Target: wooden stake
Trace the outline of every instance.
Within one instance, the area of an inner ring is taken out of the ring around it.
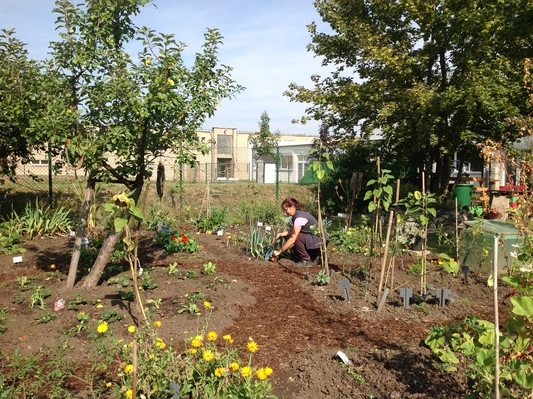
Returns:
[[[385,271],[387,261],[388,249],[389,241],[390,237],[390,233],[392,226],[392,222],[394,215],[394,211],[390,211],[389,216],[389,221],[387,231],[384,254],[382,259],[380,280],[378,288],[378,296],[381,292]]]
[[[498,284],[498,264],[499,238],[495,234],[493,244],[493,269],[492,273],[493,275],[494,317],[494,330],[495,336],[494,340],[495,356],[495,374],[494,387],[495,399],[500,399],[499,384],[500,365],[499,364],[499,323],[498,300],[498,290],[497,292]]]

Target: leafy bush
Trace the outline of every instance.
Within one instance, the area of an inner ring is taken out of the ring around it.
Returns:
[[[200,251],[203,247],[193,238],[191,238],[187,232],[180,233],[173,231],[174,232],[161,231],[153,240],[160,245],[169,253],[186,252],[190,253],[194,253]]]
[[[33,207],[31,203],[27,203],[23,214],[19,215],[14,210],[10,219],[4,222],[3,226],[12,232],[17,231],[21,232],[30,239],[40,236],[48,236],[58,234],[65,234],[71,230],[72,222],[72,215],[71,211],[63,206],[54,209],[50,206],[44,207],[40,206],[37,198]]]
[[[330,232],[329,235],[329,239],[335,243],[336,249],[339,252],[359,253],[367,255],[370,255],[371,229],[366,226],[358,226],[356,227],[352,227]]]
[[[206,216],[202,215],[196,220],[195,224],[198,231],[205,232],[209,231],[214,232],[224,229],[227,224],[228,213],[227,208],[212,208],[210,216]]]

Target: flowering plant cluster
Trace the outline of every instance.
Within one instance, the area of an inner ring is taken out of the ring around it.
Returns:
[[[335,243],[335,251],[340,252],[359,253],[367,255],[370,255],[370,249],[371,235],[372,233],[370,227],[364,226],[358,226],[356,227],[345,227],[341,230],[331,232],[329,235],[330,240]]]
[[[211,331],[204,335],[197,335],[188,340],[188,347],[184,361],[186,365],[182,384],[183,394],[191,394],[193,398],[246,398],[255,399],[276,397],[267,395],[273,389],[268,379],[274,371],[269,367],[257,367],[252,365],[252,356],[259,348],[257,343],[251,337],[244,348],[237,348],[233,347],[234,339],[229,335],[224,335],[220,341],[217,332]],[[240,359],[239,352],[243,352],[248,354],[247,362]]]
[[[186,252],[190,253],[194,253],[200,251],[203,247],[195,239],[190,237],[188,233],[184,231],[180,233],[175,231],[162,231],[155,237],[154,241],[163,247],[169,253]]]

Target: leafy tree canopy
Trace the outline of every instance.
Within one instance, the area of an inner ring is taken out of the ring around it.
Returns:
[[[258,133],[252,136],[249,140],[252,145],[254,150],[253,153],[254,158],[257,160],[261,157],[266,155],[275,157],[275,149],[277,148],[280,138],[280,132],[272,133],[270,131],[270,119],[266,111],[261,114],[259,125],[260,129]]]
[[[308,103],[306,118],[325,121],[340,136],[361,134],[367,137],[378,132],[389,147],[409,156],[410,161],[422,171],[431,171],[433,165],[438,165],[432,181],[432,189],[442,189],[447,185],[451,160],[455,151],[464,156],[476,151],[474,144],[489,138],[514,141],[520,131],[509,121],[526,113],[527,94],[523,87],[523,59],[532,54],[533,28],[529,21],[533,15],[533,4],[526,0],[499,1],[415,0],[396,1],[382,0],[316,0],[315,5],[320,17],[333,29],[331,34],[318,32],[315,23],[308,26],[313,39],[308,49],[325,58],[323,64],[335,66],[335,71],[328,77],[313,76],[314,88],[308,88],[292,83],[285,94],[293,101]]]

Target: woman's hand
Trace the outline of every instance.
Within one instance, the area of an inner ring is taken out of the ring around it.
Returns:
[[[282,252],[278,250],[274,250],[273,252],[273,256],[277,258],[281,253]]]

